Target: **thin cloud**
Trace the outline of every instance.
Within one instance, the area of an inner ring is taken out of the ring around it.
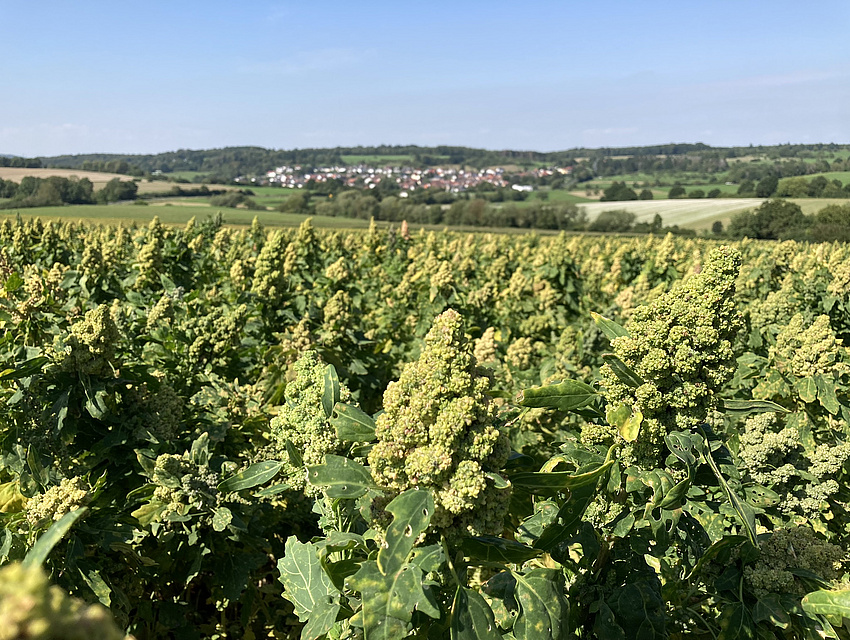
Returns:
[[[317,50],[297,52],[291,56],[250,65],[244,68],[242,72],[291,76],[353,68],[367,63],[372,52],[345,48],[327,48]]]

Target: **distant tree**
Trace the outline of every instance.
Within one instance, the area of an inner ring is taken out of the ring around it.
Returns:
[[[720,197],[721,193],[722,193],[720,189],[716,188],[714,188],[709,191],[706,196],[708,198],[716,198]]]
[[[624,210],[602,211],[597,217],[588,227],[588,231],[617,233],[630,231],[635,219],[635,214]]]
[[[655,197],[654,196],[651,190],[646,188],[644,188],[640,193],[638,197],[641,200],[651,200]]]
[[[830,242],[835,241],[846,242],[850,242],[850,204],[830,204],[819,211],[815,214],[811,234],[813,240],[819,242]]]
[[[703,198],[705,197],[705,193],[704,190],[700,189],[692,189],[688,194],[688,198],[692,198],[696,199]]]
[[[675,185],[669,190],[668,194],[668,198],[674,199],[677,198],[683,198],[686,194],[686,190],[680,185]]]
[[[662,231],[663,227],[663,220],[660,214],[656,213],[650,226],[650,231],[653,233],[658,233]]]
[[[638,199],[637,193],[623,182],[616,182],[616,181],[603,191],[603,196],[599,199],[602,201],[629,201]]]
[[[822,176],[815,176],[809,183],[808,196],[818,198],[823,196],[823,193],[830,182],[826,177],[821,175]]]
[[[810,221],[803,213],[801,208],[794,203],[779,199],[773,199],[765,202],[752,212],[743,212],[732,217],[728,231],[732,237],[748,237],[758,239],[803,239],[806,234]]]
[[[105,203],[126,200],[135,200],[137,196],[138,186],[134,181],[123,181],[118,178],[114,178],[107,183],[100,191],[96,192],[95,197],[99,203]]]
[[[763,198],[769,198],[775,194],[778,184],[778,179],[774,174],[761,179],[756,186],[755,191],[756,197]]]
[[[737,191],[737,195],[745,197],[752,197],[755,193],[755,185],[754,181],[750,179],[746,179],[740,183]]]
[[[722,221],[716,220],[712,225],[711,230],[714,235],[723,235],[724,227]]]
[[[785,178],[779,180],[776,189],[776,195],[779,197],[796,197],[794,198],[806,197],[809,193],[809,182],[805,177],[801,176]]]

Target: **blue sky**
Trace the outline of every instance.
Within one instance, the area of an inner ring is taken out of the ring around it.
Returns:
[[[801,2],[743,0],[500,2],[255,2],[179,1],[134,3],[0,0],[0,152],[28,156],[94,152],[143,153],[239,145],[292,148],[387,144],[453,145],[540,150],[682,142],[730,145],[824,142],[850,143],[850,1]]]

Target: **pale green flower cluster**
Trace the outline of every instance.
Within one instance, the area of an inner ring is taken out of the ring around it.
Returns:
[[[836,499],[841,487],[838,481],[850,461],[850,443],[844,442],[818,444],[808,452],[804,449],[798,428],[783,425],[774,413],[753,416],[746,420],[739,438],[738,455],[744,469],[755,482],[769,487],[780,495],[779,511],[788,514],[798,514],[813,520],[831,517],[827,501]]]
[[[286,401],[279,413],[270,423],[270,435],[274,444],[275,454],[283,463],[281,475],[292,489],[299,490],[304,489],[311,495],[318,495],[322,489],[306,484],[305,466],[323,464],[325,454],[341,453],[342,445],[323,410],[324,378],[326,366],[315,351],[307,351],[294,363],[295,379],[288,383],[285,392]],[[287,440],[302,456],[302,464],[294,465],[285,449]],[[340,385],[340,402],[350,402],[351,394],[347,387]]]
[[[437,317],[425,340],[425,344],[418,361],[406,364],[398,381],[390,383],[384,395],[384,412],[377,417],[377,442],[368,457],[373,477],[379,486],[396,494],[412,487],[432,489],[437,508],[431,522],[433,528],[449,535],[501,534],[510,494],[509,489],[496,489],[493,477],[486,472],[496,473],[505,464],[510,448],[508,438],[494,424],[496,409],[486,394],[489,388],[489,378],[479,375],[464,334],[460,315],[455,310],[448,310]]]
[[[126,426],[135,431],[137,436],[143,439],[153,436],[160,441],[167,442],[171,441],[179,435],[184,405],[184,401],[172,387],[163,384],[156,393],[150,392],[145,384],[128,390],[125,396],[128,418]]]
[[[350,295],[345,290],[339,290],[326,302],[323,308],[323,325],[326,330],[331,331],[337,331],[346,327],[350,324],[351,315],[350,310],[352,304]]]
[[[775,346],[772,350],[772,355],[784,361],[785,366],[795,376],[801,378],[823,375],[830,376],[847,372],[847,365],[838,361],[843,350],[841,343],[836,337],[830,325],[830,316],[820,315],[812,323],[808,323],[801,314],[795,314],[785,328],[778,333]]]
[[[124,640],[125,635],[117,626],[108,610],[99,605],[88,605],[81,600],[69,596],[57,586],[51,586],[41,567],[14,563],[0,569],[0,640]]]
[[[248,307],[244,303],[234,307],[228,308],[222,305],[204,313],[198,313],[189,323],[190,329],[195,337],[189,348],[189,356],[194,363],[211,363],[217,366],[227,366],[228,362],[227,355],[229,351],[238,345],[245,320],[248,314]],[[202,308],[199,302],[197,308]]]
[[[283,265],[284,255],[288,244],[283,231],[274,231],[263,246],[256,260],[254,276],[251,290],[264,302],[271,305],[275,305],[284,299],[287,288],[286,277],[283,271]]]
[[[842,569],[848,559],[847,552],[838,547],[819,538],[812,529],[802,526],[777,529],[764,541],[759,544],[759,557],[755,564],[744,567],[744,578],[756,596],[762,597],[770,593],[783,593],[800,596],[810,591],[791,571],[795,569],[802,569],[814,573],[826,581],[838,580],[842,574]]]
[[[34,527],[51,524],[70,512],[87,504],[90,500],[89,485],[83,477],[74,477],[64,479],[57,485],[50,487],[45,493],[36,495],[28,500],[26,504],[26,519]]]
[[[115,345],[120,339],[120,333],[111,315],[109,305],[100,305],[96,309],[86,312],[84,318],[71,326],[70,335],[65,341],[65,347],[60,356],[63,369],[83,375],[109,377],[113,376],[113,365],[115,361]]]
[[[150,310],[147,317],[146,325],[149,330],[155,328],[161,324],[168,324],[174,317],[174,302],[172,296],[164,293],[154,306]]]
[[[220,481],[220,476],[206,467],[199,466],[190,461],[186,455],[164,454],[157,457],[152,474],[152,479],[156,486],[153,499],[165,505],[163,516],[173,513],[185,516],[192,508],[197,509],[212,510],[218,503],[220,495],[216,487]]]
[[[689,431],[705,421],[708,414],[718,406],[716,394],[734,374],[735,362],[732,344],[742,324],[734,299],[735,283],[741,264],[741,253],[729,247],[720,247],[712,251],[700,272],[686,280],[683,285],[662,295],[647,305],[636,309],[626,327],[630,335],[616,338],[611,342],[614,353],[645,382],[635,388],[620,379],[610,365],[603,365],[601,372],[609,408],[627,405],[644,416],[637,440],[633,445],[632,455],[637,463],[655,466],[660,462],[664,435],[673,430]]]

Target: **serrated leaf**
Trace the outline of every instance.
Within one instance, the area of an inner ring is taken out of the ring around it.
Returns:
[[[564,594],[565,590],[562,570],[539,568],[531,571],[524,575],[513,573],[516,580],[516,597],[522,612],[513,624],[513,631],[517,640],[559,640],[568,636],[567,618],[569,613],[569,606]]]
[[[829,382],[820,374],[815,375],[818,399],[823,407],[830,413],[834,415],[840,411],[840,406],[835,393],[835,386],[833,382]]]
[[[319,560],[316,547],[311,543],[300,543],[295,536],[290,536],[285,543],[285,555],[278,563],[278,568],[281,574],[280,579],[284,586],[284,595],[293,605],[300,621],[308,623],[302,632],[301,640],[314,640],[328,632],[335,622],[340,607],[339,600],[339,592],[323,569]]]
[[[568,380],[557,384],[526,389],[520,392],[517,398],[517,403],[521,406],[532,408],[550,408],[562,411],[572,411],[585,406],[597,396],[598,392],[588,385],[582,382],[574,380]]]
[[[754,413],[765,413],[769,412],[790,413],[788,409],[771,401],[758,399],[746,400],[724,399],[722,408],[726,413],[744,415]]]
[[[340,385],[338,376],[335,367],[329,363],[324,370],[324,386],[322,398],[322,404],[324,413],[327,418],[331,418],[334,407],[340,399]]]
[[[609,340],[612,341],[619,337],[629,337],[630,335],[628,331],[621,325],[597,313],[591,311],[590,314],[596,325]]]
[[[501,635],[498,631],[494,615],[491,608],[480,594],[473,590],[460,587],[456,593],[452,607],[451,640],[501,640]]]
[[[619,380],[624,384],[635,389],[646,382],[616,355],[608,353],[602,356],[604,362],[608,365]]]
[[[36,542],[26,555],[22,563],[27,566],[38,566],[42,565],[54,547],[58,544],[71,528],[88,510],[86,507],[82,507],[66,514],[59,520],[54,523]]]
[[[793,386],[797,390],[798,394],[803,401],[807,403],[814,403],[817,399],[818,391],[815,379],[811,377],[808,377],[797,380]]]
[[[440,612],[434,601],[425,593],[421,579],[422,572],[418,567],[406,563],[398,572],[388,575],[381,574],[376,561],[369,560],[363,563],[357,573],[350,577],[347,582],[348,587],[361,593],[362,611],[361,616],[365,640],[394,640],[405,637],[410,629],[410,622],[414,611],[418,610],[433,618],[439,618]]]
[[[723,607],[718,621],[720,626],[720,632],[717,636],[718,640],[742,640],[748,638],[754,638],[755,631],[752,620],[749,613],[743,603],[739,603],[727,604]]]
[[[436,506],[429,490],[409,489],[390,501],[385,510],[393,514],[393,520],[387,529],[385,540],[378,553],[377,564],[380,571],[385,575],[390,575],[399,571],[406,562],[419,535],[427,529]]]
[[[809,613],[818,615],[839,616],[850,619],[850,589],[844,589],[842,590],[820,590],[808,593],[802,600],[801,604],[804,610]]]
[[[355,406],[340,402],[337,402],[334,408],[333,415],[330,420],[330,424],[335,428],[337,436],[341,441],[362,443],[371,442],[376,439],[375,431],[376,425],[373,418]]]
[[[375,486],[370,473],[364,466],[345,457],[327,454],[323,465],[319,465],[308,467],[308,483],[324,488],[328,496],[332,498],[358,498]]]
[[[532,548],[515,541],[493,536],[466,537],[461,541],[460,548],[466,555],[487,562],[514,563],[520,564],[541,554],[541,550]]]
[[[282,463],[277,461],[272,460],[253,464],[246,469],[222,481],[217,487],[220,492],[225,493],[248,489],[263,484],[275,477],[282,467]]]

